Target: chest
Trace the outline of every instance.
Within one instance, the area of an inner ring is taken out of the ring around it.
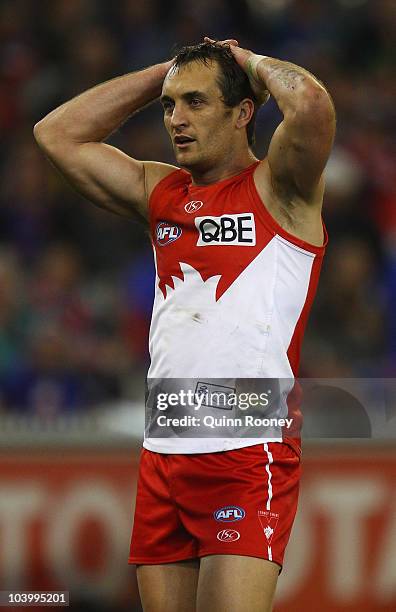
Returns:
[[[167,285],[173,288],[175,277],[184,280],[181,264],[186,264],[198,272],[204,282],[211,277],[218,276],[235,279],[255,258],[273,237],[273,233],[266,228],[253,201],[239,190],[235,189],[206,191],[195,193],[178,190],[157,202],[151,213],[151,236],[156,258],[157,273],[160,280],[159,285],[165,294]],[[222,293],[220,283],[218,292]]]

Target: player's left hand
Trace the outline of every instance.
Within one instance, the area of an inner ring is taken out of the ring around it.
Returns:
[[[251,51],[240,47],[239,42],[235,39],[228,39],[221,41],[216,41],[208,37],[204,37],[204,41],[225,46],[229,46],[230,50],[239,66],[245,71],[248,76],[251,86],[260,104],[264,104],[268,99],[270,95],[264,84],[260,80],[256,79],[249,69],[249,61],[255,54]]]
[[[234,39],[228,39],[221,41],[217,41],[206,36],[204,38],[204,42],[209,42],[213,44],[217,44],[221,46],[239,46],[239,44],[238,40]]]

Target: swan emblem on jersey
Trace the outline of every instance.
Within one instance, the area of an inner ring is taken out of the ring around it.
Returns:
[[[159,246],[164,246],[176,240],[181,236],[182,232],[181,228],[178,225],[166,222],[167,221],[162,221],[157,223],[156,230],[156,234],[157,242]]]

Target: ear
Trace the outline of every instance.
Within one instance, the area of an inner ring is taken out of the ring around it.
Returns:
[[[251,119],[254,113],[255,109],[253,101],[249,98],[245,98],[239,103],[238,108],[239,108],[236,121],[236,128],[243,128],[247,126]]]

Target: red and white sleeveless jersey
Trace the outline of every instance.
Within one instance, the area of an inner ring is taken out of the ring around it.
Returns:
[[[274,378],[294,380],[298,370],[300,350],[306,323],[316,290],[325,247],[313,246],[286,232],[268,212],[256,189],[253,174],[258,161],[237,175],[207,186],[194,186],[188,171],[176,170],[159,182],[153,191],[149,204],[151,235],[154,249],[157,278],[149,342],[151,361],[148,379],[173,378]],[[214,452],[282,439],[246,438],[242,439],[206,438],[174,439],[145,437],[144,446],[149,450],[167,453]]]

